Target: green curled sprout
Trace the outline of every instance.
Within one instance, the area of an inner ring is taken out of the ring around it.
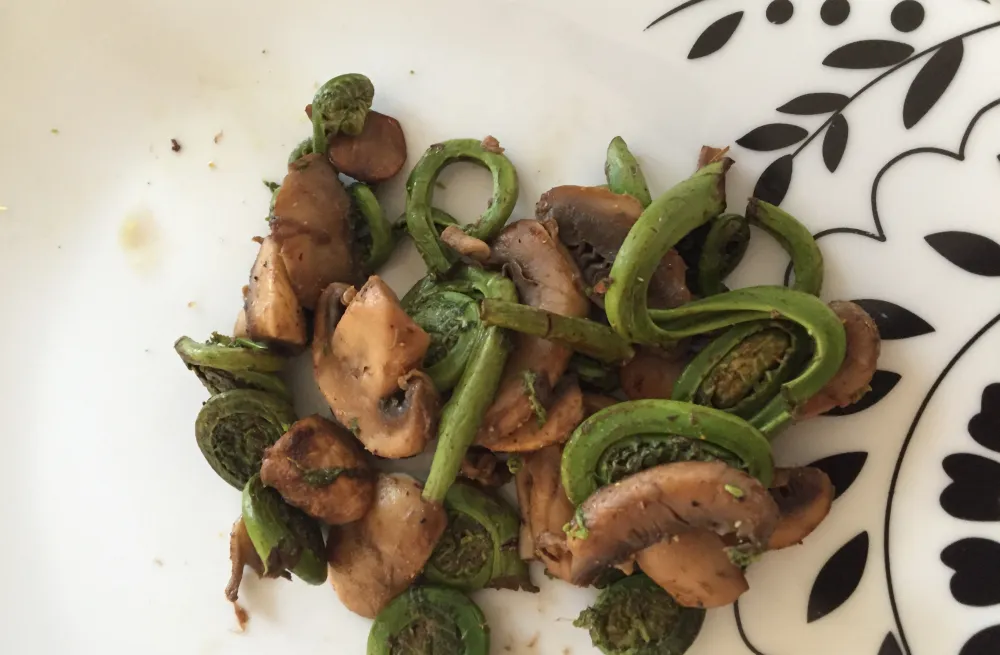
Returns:
[[[819,295],[822,287],[824,275],[824,264],[822,254],[815,239],[805,226],[792,216],[776,206],[755,198],[751,198],[746,211],[746,216],[750,223],[768,232],[786,251],[790,255],[795,278],[793,289],[813,295]]]
[[[425,500],[442,503],[459,472],[466,452],[472,443],[498,388],[509,351],[509,341],[501,328],[482,326],[477,316],[474,340],[451,397],[443,407],[437,433],[438,442],[423,493]],[[448,280],[441,281],[439,288],[448,290],[465,289],[465,293],[472,293],[477,301],[481,298],[489,298],[516,301],[517,293],[513,282],[501,274],[461,265]],[[403,298],[403,309],[415,307],[422,293],[420,288]],[[424,286],[423,292],[435,287],[436,282]]]
[[[313,138],[309,138],[302,141],[293,148],[288,159],[288,164],[292,164],[307,155],[315,153]]]
[[[374,87],[370,79],[363,75],[354,73],[337,76],[328,81],[317,90],[312,102],[311,117],[313,128],[313,152],[326,152],[330,137],[342,133],[357,135],[361,133],[374,97]]]
[[[518,549],[520,518],[517,512],[502,500],[469,484],[454,484],[446,495],[444,505],[448,515],[448,526],[424,569],[424,575],[429,582],[468,591],[491,588],[538,590],[531,582],[526,564],[520,557]]]
[[[697,289],[702,296],[714,295],[728,291],[723,281],[741,262],[748,248],[751,236],[749,222],[745,217],[735,214],[724,214],[710,221],[700,252],[697,269]]]
[[[588,629],[594,646],[607,655],[681,655],[688,650],[700,632],[705,616],[705,610],[681,607],[670,595],[645,575],[635,575],[610,584],[602,591],[593,606],[583,611],[574,622],[574,626]]]
[[[457,262],[457,256],[441,239],[432,204],[436,180],[443,169],[454,162],[465,161],[481,165],[489,169],[493,178],[493,195],[478,221],[462,228],[468,235],[482,241],[489,241],[496,237],[512,214],[519,192],[518,179],[514,166],[498,147],[487,147],[483,142],[473,139],[456,139],[433,145],[426,152],[411,172],[406,185],[407,193],[406,219],[409,233],[433,277],[444,274]]]
[[[270,393],[245,389],[232,389],[212,396],[203,406],[197,417],[195,427],[197,443],[206,460],[219,476],[235,488],[242,489],[253,475],[260,471],[264,451],[278,440],[296,420],[295,412],[288,400]]]
[[[602,486],[649,467],[676,461],[701,461],[719,459],[743,469],[767,486],[773,477],[773,463],[770,444],[763,434],[743,419],[719,410],[671,400],[638,400],[615,404],[596,413],[583,421],[572,434],[564,449],[561,465],[562,486],[573,505],[579,505]]]
[[[770,321],[759,321],[735,326],[711,342],[686,367],[674,387],[672,399],[703,405],[730,412],[750,421],[780,392],[781,386],[799,372],[808,358],[812,345],[802,328],[794,324]]]
[[[645,208],[651,204],[652,200],[645,178],[638,162],[629,149],[626,143],[620,136],[616,136],[610,143],[608,147],[605,168],[608,189],[614,193],[633,196]]]
[[[252,389],[272,393],[285,398],[290,398],[290,394],[282,381],[275,374],[281,371],[287,360],[260,344],[247,339],[234,338],[215,333],[203,344],[185,336],[175,341],[174,348],[184,363],[199,379],[212,395],[235,389]]]
[[[366,651],[367,655],[490,655],[490,632],[483,613],[475,603],[457,590],[440,587],[412,587],[392,601],[375,619],[370,632]]]
[[[264,566],[264,577],[276,577],[287,570],[309,584],[318,585],[326,581],[327,569],[324,541],[318,522],[299,510],[287,504],[276,490],[265,486],[258,475],[253,475],[244,488],[242,496],[242,514],[247,533]]]
[[[356,182],[347,188],[352,202],[352,221],[357,245],[367,273],[375,272],[387,262],[396,246],[397,240],[391,225],[386,218],[374,193],[368,185]]]

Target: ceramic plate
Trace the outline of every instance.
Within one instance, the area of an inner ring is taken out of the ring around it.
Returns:
[[[871,394],[847,411],[792,428],[775,443],[779,464],[816,464],[831,474],[840,495],[829,519],[802,547],[767,556],[749,572],[752,588],[735,608],[711,611],[691,655],[994,655],[1000,651],[1000,328],[1000,10],[981,0],[732,0],[471,2],[459,0],[354,2],[195,0],[39,0],[0,5],[0,247],[4,284],[3,443],[0,638],[6,653],[363,654],[369,623],[344,611],[329,587],[246,581],[243,597],[252,619],[242,635],[222,591],[228,575],[227,537],[240,497],[212,473],[195,446],[192,425],[205,393],[172,352],[174,338],[230,329],[267,212],[268,194],[259,180],[280,178],[289,148],[310,132],[303,110],[317,84],[340,72],[366,72],[377,84],[375,107],[402,120],[413,163],[428,145],[447,138],[497,136],[523,180],[517,216],[529,216],[541,192],[559,183],[601,184],[604,146],[619,133],[638,155],[655,192],[689,175],[701,144],[733,145],[729,203],[738,209],[753,191],[795,213],[820,239],[828,268],[825,298],[859,300],[877,320],[886,342]],[[493,630],[493,653],[582,654],[596,652],[572,620],[594,597],[534,572],[541,594],[478,593]],[[488,193],[486,175],[460,168],[449,173],[438,199],[457,215],[474,216]],[[734,283],[778,283],[788,262],[777,247],[759,234]],[[394,257],[386,277],[401,291],[423,273],[420,260],[409,246]],[[300,414],[323,408],[305,366],[293,380]],[[392,216],[399,215],[404,192],[399,181],[379,190]]]

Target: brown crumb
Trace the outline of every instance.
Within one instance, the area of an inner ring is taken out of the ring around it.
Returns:
[[[213,142],[216,144],[220,143],[224,135],[224,132],[220,130],[213,138]]]
[[[173,138],[170,140],[171,144],[171,149],[173,152],[178,153],[182,150],[182,146],[176,138]]]
[[[571,650],[569,647],[565,647],[562,651],[562,655],[571,655]]]
[[[153,559],[153,564],[158,567],[162,567],[164,565],[163,560],[157,557]]]
[[[358,292],[356,288],[352,286],[346,290],[343,294],[341,298],[341,302],[344,306],[348,306],[354,299]]]
[[[491,135],[489,135],[482,140],[481,145],[487,151],[497,154],[504,154],[504,149],[500,145],[497,139]]]
[[[527,642],[526,646],[529,648],[534,648],[537,644],[538,640],[540,636],[540,633],[535,633],[535,635]]]
[[[238,602],[233,602],[233,608],[239,627],[240,632],[245,632],[247,624],[250,618],[248,613]]]

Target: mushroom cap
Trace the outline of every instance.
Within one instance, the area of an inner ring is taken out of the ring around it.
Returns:
[[[637,348],[635,357],[620,368],[619,375],[623,391],[630,400],[653,399],[670,399],[673,393],[674,385],[686,366],[686,362],[677,356],[671,356],[650,348]]]
[[[328,155],[336,169],[348,176],[363,182],[371,184],[385,181],[393,177],[402,169],[407,157],[407,149],[405,137],[399,122],[394,118],[375,111],[369,111],[360,134],[353,136],[341,131],[330,139]]]
[[[562,450],[561,446],[550,446],[537,451],[522,455],[522,464],[515,477],[517,496],[522,518],[521,546],[523,558],[541,560],[550,574],[566,581],[571,581],[571,566],[572,558],[567,545],[567,538],[563,528],[573,517],[574,507],[567,497],[561,485],[560,472]]]
[[[261,241],[259,252],[251,270],[249,283],[244,298],[244,309],[246,332],[251,339],[265,343],[282,352],[293,352],[301,350],[307,341],[305,317],[282,258],[276,241],[269,236]]]
[[[777,504],[780,512],[779,521],[767,544],[768,550],[778,550],[799,544],[814,531],[830,512],[835,493],[833,485],[827,474],[819,469],[811,467],[788,469],[776,469],[774,478],[770,492]]]
[[[351,207],[350,199],[335,170],[327,158],[320,154],[309,154],[289,164],[288,171],[276,196],[270,227],[273,239],[279,244],[281,255],[300,305],[307,309],[313,309],[321,292],[332,282],[354,282],[358,274],[353,252],[354,237],[350,219]]]
[[[298,421],[274,444],[265,453],[261,470],[261,478],[265,485],[275,488],[288,503],[331,525],[337,525],[361,519],[373,503],[374,487],[374,474],[363,451],[350,433],[340,426],[318,415],[312,415]]]
[[[877,363],[880,353],[881,340],[877,326],[872,318],[856,303],[845,301],[835,301],[830,303],[830,307],[841,320],[844,325],[847,342],[846,356],[839,370],[820,392],[803,405],[799,412],[799,418],[808,418],[820,415],[837,407],[846,407],[856,402],[870,390],[870,383],[877,368]]]
[[[375,484],[375,500],[371,509],[361,520],[332,529],[327,546],[330,580],[342,603],[350,610],[364,617],[373,618],[394,598],[407,589],[424,567],[447,525],[447,517],[443,506],[426,501],[421,497],[422,485],[412,478],[401,474],[379,474]]]
[[[692,531],[707,530],[718,535],[735,535],[738,541],[765,544],[778,521],[778,509],[774,500],[760,482],[743,472],[717,461],[709,462],[679,462],[657,466],[628,477],[618,483],[601,488],[578,508],[568,543],[573,556],[573,583],[583,585],[591,584],[602,569],[625,561],[637,553],[665,539]]]
[[[734,602],[750,588],[742,569],[731,561],[725,550],[725,544],[719,536],[709,531],[694,531],[676,535],[647,548],[637,555],[637,562],[644,573],[675,598],[678,603],[686,607],[713,608],[725,606]]]
[[[503,438],[487,438],[477,444],[496,452],[515,453],[533,452],[545,447],[566,442],[574,430],[584,419],[583,395],[578,384],[573,380],[564,385],[559,385],[564,388],[557,395],[546,413],[546,420],[541,424],[535,420],[529,420]],[[492,437],[496,437],[498,433],[484,433]]]
[[[644,210],[640,202],[631,196],[615,193],[605,188],[567,185],[553,188],[544,194],[536,206],[536,218],[553,220],[558,224],[560,240],[568,247],[578,265],[588,286],[594,288],[609,277],[611,267],[628,233]],[[686,285],[686,266],[677,252],[671,248],[664,256],[649,283],[649,306],[656,308],[673,308],[690,301],[692,296]],[[603,305],[603,296],[599,293],[592,293],[591,298],[596,304]]]
[[[582,318],[587,316],[589,304],[583,292],[579,269],[564,253],[558,241],[542,223],[534,220],[522,220],[507,226],[492,244],[493,260],[509,271],[516,286],[522,303],[561,315]],[[486,413],[477,440],[481,444],[501,442],[535,416],[524,382],[525,373],[532,374],[537,381],[536,394],[545,397],[566,371],[572,352],[568,348],[534,336],[517,334],[494,401]]]
[[[419,369],[431,339],[402,309],[394,292],[377,276],[373,276],[353,297],[334,328],[332,324],[339,312],[338,286],[324,293],[317,311],[312,349],[315,378],[320,389],[340,423],[348,428],[371,453],[387,458],[403,458],[419,454],[434,435],[439,409],[439,396],[430,378]],[[349,290],[340,297],[351,296]]]

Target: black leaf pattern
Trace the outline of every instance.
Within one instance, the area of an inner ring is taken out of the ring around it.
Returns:
[[[858,299],[853,301],[860,306],[872,317],[878,328],[882,340],[897,340],[911,338],[934,332],[934,328],[922,318],[911,311],[888,301],[873,299]]]
[[[771,151],[781,149],[796,144],[808,136],[808,131],[800,126],[786,123],[771,123],[754,129],[736,141],[739,146],[753,151]]]
[[[982,446],[995,452],[1000,452],[1000,384],[993,383],[987,386],[982,393],[980,412],[971,419],[968,425],[968,431],[974,440]]]
[[[950,584],[952,596],[961,604],[974,607],[986,607],[1000,604],[1000,544],[989,539],[979,538],[966,538],[950,545],[942,552],[941,559],[944,564],[955,571]]]
[[[901,375],[897,373],[880,369],[875,372],[870,384],[871,390],[855,403],[846,407],[835,408],[825,413],[826,416],[847,416],[861,412],[870,408],[885,398],[895,387],[901,379]]]
[[[810,592],[807,613],[807,621],[811,623],[821,619],[837,609],[851,597],[858,586],[866,568],[869,549],[869,534],[865,531],[857,535],[830,557],[818,574]]]
[[[940,99],[955,77],[963,60],[964,48],[963,39],[955,39],[944,44],[924,65],[915,77],[908,90],[903,107],[903,119],[905,127],[909,129],[916,125]]]
[[[822,153],[825,165],[831,173],[836,172],[846,149],[849,133],[849,126],[847,120],[842,114],[838,114],[833,118],[824,138],[822,149]]]
[[[808,465],[819,469],[825,472],[833,484],[835,491],[834,499],[841,497],[854,482],[860,473],[867,460],[868,454],[864,452],[845,452],[818,460]]]
[[[983,630],[970,638],[962,648],[959,655],[995,655],[1000,652],[1000,626],[993,626]]]
[[[951,263],[968,272],[978,275],[992,277],[1000,276],[1000,244],[984,236],[968,232],[958,231],[947,231],[929,235],[924,238],[929,245]]]
[[[784,155],[770,164],[761,175],[756,184],[753,195],[757,198],[775,205],[780,205],[789,189],[793,173],[794,159],[792,155]]]
[[[815,115],[831,113],[843,109],[849,101],[849,97],[838,93],[819,92],[801,95],[778,108],[778,112],[794,115]]]
[[[823,64],[830,67],[845,69],[859,70],[883,68],[900,63],[910,57],[914,52],[913,46],[898,41],[873,39],[854,42],[841,47],[832,52],[824,59]]]
[[[941,507],[952,517],[963,520],[977,522],[989,522],[1000,521],[1000,464],[982,456],[966,453],[958,453],[946,457],[943,462],[943,468],[953,482],[945,488],[940,497]]]
[[[688,59],[698,59],[715,53],[727,44],[742,21],[744,15],[744,11],[737,11],[716,21],[704,30],[691,49],[688,55]]]
[[[899,645],[894,634],[890,633],[886,635],[886,636],[878,652],[878,655],[904,655]]]

